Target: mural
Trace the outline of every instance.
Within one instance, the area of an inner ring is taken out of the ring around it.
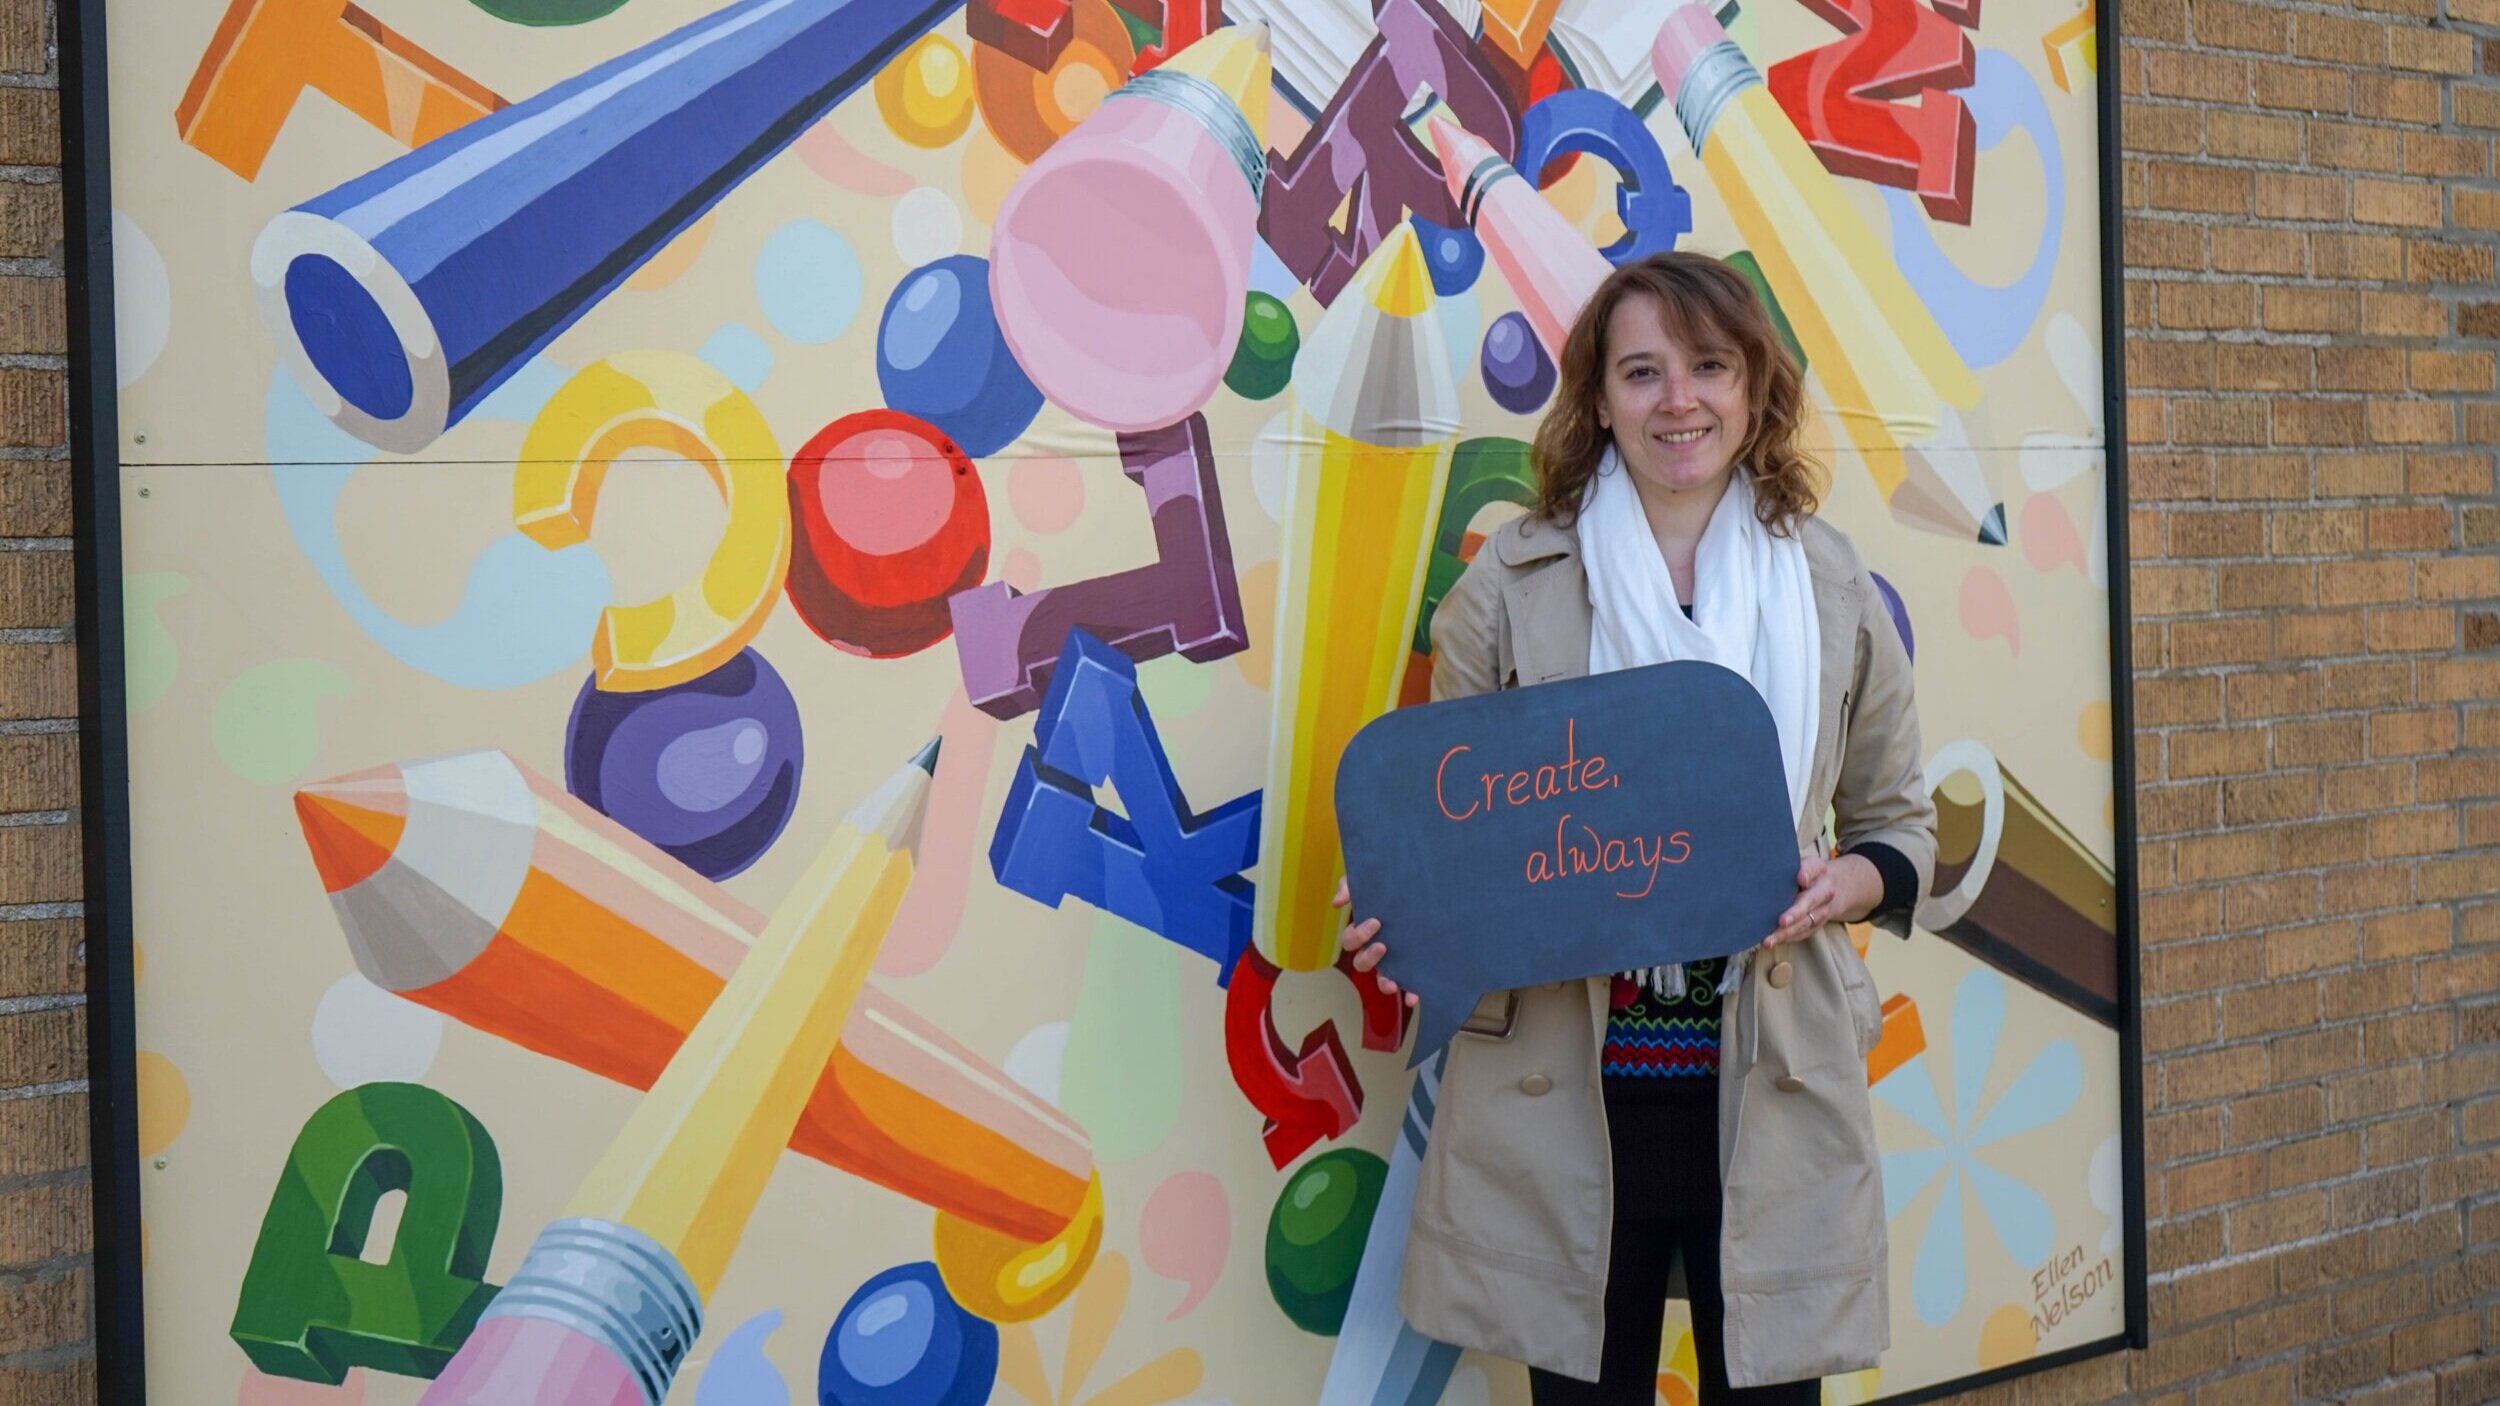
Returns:
[[[1431,613],[1482,541],[1530,497],[1525,441],[1553,393],[1561,332],[1609,265],[1674,247],[1729,255],[1755,279],[1808,370],[1829,515],[1856,539],[1913,654],[1945,855],[1909,942],[1858,932],[1885,1003],[1869,1066],[1893,1244],[1893,1347],[1879,1369],[1824,1384],[1827,1402],[1871,1402],[2121,1333],[2120,977],[2101,378],[2095,14],[2086,0],[1563,0],[194,0],[111,16],[118,323],[150,1378],[239,1403],[593,1400],[740,1406],[1521,1405],[1525,1371],[1416,1336],[1394,1294],[1439,1068],[1403,1069],[1408,1013],[1336,958],[1334,759],[1361,722],[1427,694]],[[1660,1396],[1694,1401],[1692,1341],[1672,1306]]]

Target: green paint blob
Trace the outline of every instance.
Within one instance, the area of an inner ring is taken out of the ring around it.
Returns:
[[[353,684],[341,670],[322,660],[289,658],[260,665],[235,678],[219,697],[212,711],[212,741],[220,757],[239,775],[258,784],[273,785],[295,780],[311,765],[321,745],[317,705],[322,699],[352,694]]]
[[[1166,655],[1138,665],[1138,685],[1151,714],[1159,723],[1166,724],[1186,718],[1201,709],[1211,696],[1215,673],[1210,665],[1192,661],[1177,655]]]
[[[1290,381],[1294,361],[1299,349],[1299,333],[1290,311],[1282,301],[1266,293],[1253,291],[1247,295],[1244,321],[1235,354],[1225,374],[1224,383],[1237,394],[1254,401],[1269,399],[1281,392]]]
[[[1161,27],[1153,21],[1131,13],[1125,6],[1114,4],[1113,11],[1121,21],[1133,48],[1140,51],[1161,44]]]
[[[1770,316],[1777,333],[1795,360],[1801,373],[1808,369],[1808,361],[1804,350],[1777,297],[1750,251],[1738,251],[1727,257],[1727,262],[1741,273],[1754,288]]]
[[[192,582],[178,572],[127,572],[123,582],[125,698],[127,712],[135,714],[155,705],[169,690],[178,671],[180,654],[174,636],[159,615],[159,608],[167,601],[188,593]]]
[[[553,27],[574,25],[602,17],[622,7],[628,0],[471,0],[476,7],[493,17],[514,23],[536,27]]]
[[[1062,1066],[1060,1106],[1090,1133],[1097,1162],[1117,1163],[1145,1156],[1162,1144],[1174,1126],[1182,1103],[1181,949],[1138,926],[1110,914],[1098,914],[1086,956]]]
[[[1289,1319],[1307,1331],[1332,1337],[1341,1329],[1370,1228],[1385,1184],[1387,1165],[1381,1157],[1359,1148],[1338,1148],[1319,1155],[1296,1170],[1284,1185],[1271,1214],[1264,1248],[1270,1293]]]

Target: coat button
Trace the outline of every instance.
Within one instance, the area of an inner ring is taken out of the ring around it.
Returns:
[[[1548,1092],[1552,1086],[1552,1080],[1547,1076],[1540,1073],[1526,1076],[1520,1082],[1519,1087],[1523,1094],[1530,1096],[1540,1096]]]
[[[1793,978],[1793,967],[1789,961],[1782,960],[1774,963],[1768,973],[1768,981],[1772,987],[1783,989],[1789,986]]]
[[[1778,1078],[1775,1085],[1782,1092],[1794,1093],[1803,1091],[1806,1083],[1800,1078],[1794,1075],[1785,1075]]]

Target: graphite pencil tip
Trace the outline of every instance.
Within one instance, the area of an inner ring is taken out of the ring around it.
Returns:
[[[942,736],[933,738],[918,752],[910,760],[910,764],[933,776],[943,741]]]
[[[1998,503],[1990,508],[1981,523],[1978,532],[1978,540],[1983,544],[1995,546],[2005,545],[2009,539],[2004,504]]]

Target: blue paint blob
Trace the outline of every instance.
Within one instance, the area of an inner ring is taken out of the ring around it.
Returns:
[[[817,1393],[820,1406],[976,1406],[989,1400],[998,1367],[999,1345],[997,1326],[961,1309],[949,1295],[933,1262],[920,1262],[887,1270],[860,1286],[837,1315],[820,1355]]]
[[[787,686],[761,655],[748,648],[709,674],[665,688],[639,692],[606,692],[585,681],[568,724],[565,748],[567,791],[687,865],[715,881],[744,871],[766,852],[794,812],[805,758],[798,709]]]
[[[284,275],[284,295],[293,329],[314,367],[333,390],[359,410],[378,420],[395,420],[407,414],[413,402],[413,378],[399,341],[386,315],[363,286],[335,261],[320,255],[302,255],[291,261]]]
[[[1534,335],[1525,315],[1513,310],[1497,318],[1484,336],[1480,357],[1480,369],[1489,394],[1499,407],[1514,414],[1530,414],[1542,407],[1552,394],[1558,379],[1554,363]]]
[[[1023,432],[1039,411],[1043,397],[1016,362],[999,329],[990,299],[988,261],[972,255],[953,255],[919,268],[899,282],[886,304],[877,339],[877,375],[888,407],[921,418],[953,439],[966,455],[977,458],[998,452]]]
[[[263,441],[266,460],[273,466],[316,465],[334,469],[350,468],[371,461],[380,451],[343,430],[328,419],[291,376],[280,370],[271,377],[264,401]]]
[[[743,324],[732,322],[722,325],[698,350],[697,356],[749,395],[755,394],[776,363],[773,353],[759,336]]]
[[[1445,298],[1469,290],[1480,275],[1485,259],[1485,248],[1472,229],[1441,226],[1418,215],[1410,215],[1410,221],[1417,234],[1436,295]]]
[[[1263,238],[1253,240],[1252,260],[1248,284],[1249,290],[1264,293],[1281,301],[1289,301],[1295,293],[1302,291],[1303,285]]]
[[[1914,634],[1905,603],[1897,589],[1880,573],[1870,573],[1904,648],[1905,653],[1915,662]]]
[[[2044,306],[2060,255],[2066,203],[2066,177],[2058,132],[2042,91],[2019,60],[1997,49],[1982,49],[1977,52],[1974,84],[1961,92],[1974,119],[1977,151],[1992,151],[2017,128],[2029,137],[2039,161],[2043,184],[2040,241],[2024,272],[2011,285],[1988,285],[1965,275],[1936,242],[1922,207],[1911,193],[1884,188],[1895,263],[1966,364],[1976,371],[2005,361],[2026,341]]]
[[[857,257],[843,236],[828,226],[809,220],[795,220],[774,231],[758,254],[753,274],[756,301],[776,332],[791,341],[806,344],[829,342],[842,334],[856,317],[862,302],[862,276]]]
[[[516,688],[574,666],[587,652],[602,610],[614,596],[601,558],[587,543],[551,552],[516,531],[494,540],[469,564],[459,602],[449,617],[430,625],[410,625],[389,613],[365,591],[348,562],[338,531],[338,508],[348,482],[377,451],[328,422],[288,375],[273,375],[264,410],[264,445],[282,517],[297,545],[334,599],[364,634],[401,663],[458,686],[487,690]],[[481,465],[437,467],[435,474],[475,473],[479,497],[509,503],[510,469]]]
[[[739,1325],[712,1352],[695,1385],[694,1406],[789,1406],[791,1398],[788,1384],[763,1352],[766,1339],[782,1324],[784,1314],[779,1310],[768,1310]]]
[[[544,407],[574,374],[540,356],[534,356],[497,386],[470,411],[470,419],[494,419],[526,424],[533,422]]]

